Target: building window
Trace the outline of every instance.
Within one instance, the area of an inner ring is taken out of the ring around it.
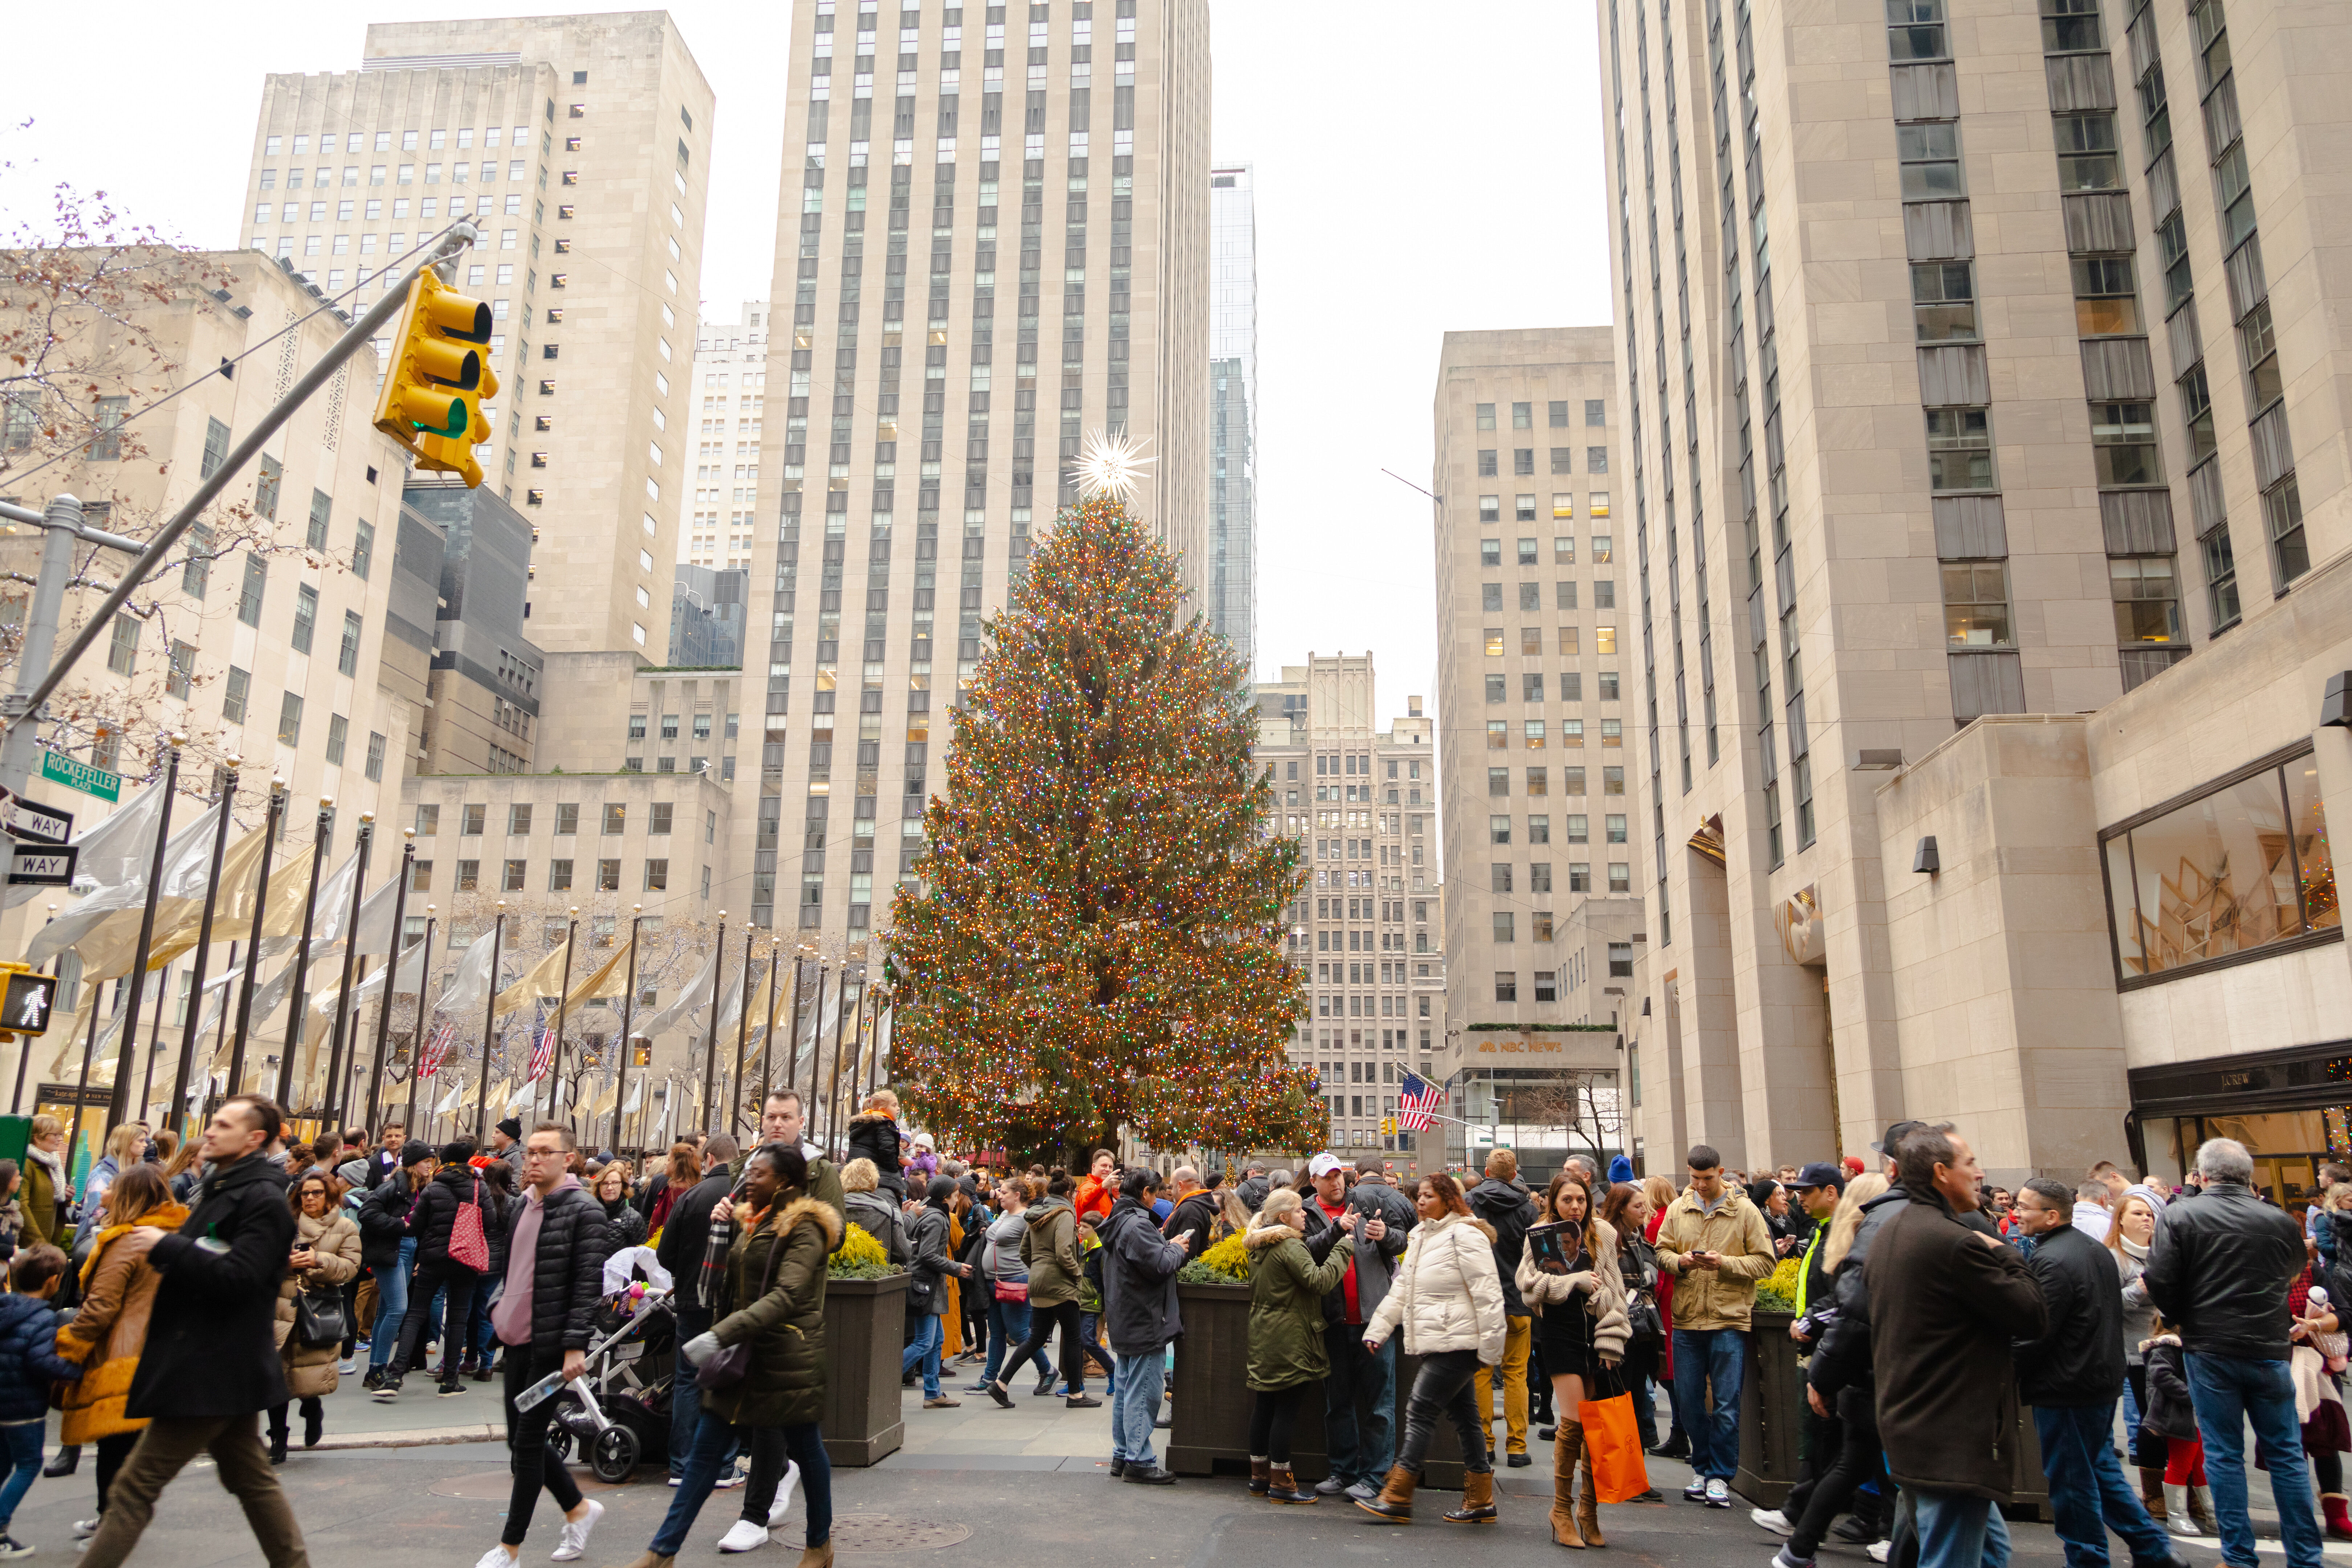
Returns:
[[[141,623],[135,616],[119,612],[114,618],[108,658],[108,668],[116,674],[128,677],[133,674],[141,632]]]
[[[2310,562],[2296,479],[2292,472],[2263,496],[2263,515],[2272,547],[2275,580],[2281,592],[2310,570]]]
[[[526,889],[527,860],[519,858],[509,858],[504,861],[502,889],[509,892],[519,892]]]
[[[575,862],[569,858],[552,859],[550,864],[549,891],[567,891],[572,889]]]
[[[667,889],[668,878],[668,860],[665,858],[648,858],[644,865],[644,889],[648,891],[661,891]]]
[[[1516,1003],[1517,997],[1517,976],[1514,972],[1495,972],[1495,1000],[1498,1003]]]
[[[338,658],[338,668],[340,673],[346,676],[354,676],[357,670],[363,618],[355,613],[347,610],[344,615],[342,634]]]
[[[485,833],[486,827],[487,806],[481,804],[466,804],[461,806],[460,836],[479,837]]]
[[[331,715],[326,749],[326,760],[330,764],[341,766],[344,762],[347,745],[349,721],[344,715]]]
[[[121,431],[127,414],[129,400],[127,396],[106,396],[96,399],[95,418],[95,436],[88,453],[93,460],[111,461],[120,459],[122,454]]]
[[[2136,296],[2136,285],[2131,258],[2127,257],[2074,257],[2070,263],[2075,297],[2078,336],[2136,335],[2143,331]]]
[[[237,620],[249,626],[259,627],[268,572],[266,561],[257,554],[247,553],[237,610]]]
[[[353,574],[363,581],[367,580],[371,569],[374,531],[373,525],[364,520],[356,521],[351,563]]]
[[[1911,265],[1916,342],[1979,342],[1979,332],[1974,293],[1971,261],[1941,261]]]
[[[2095,51],[2105,47],[2096,0],[2041,0],[2042,46],[2046,54]]]
[[[2115,115],[2107,110],[2054,115],[2053,126],[2061,193],[2099,192],[2117,189],[2121,184]]]
[[[381,782],[383,775],[386,747],[386,737],[380,733],[370,732],[365,763],[365,777],[372,782]]]
[[[1949,58],[1949,51],[1947,38],[1945,0],[1887,0],[1886,10],[1890,37],[1890,58],[1895,63]]]
[[[617,892],[620,888],[620,860],[616,858],[600,858],[597,863],[597,890]]]
[[[1927,409],[1926,417],[1932,490],[1941,493],[1991,489],[1994,482],[1989,410],[1980,406]]]
[[[2091,404],[2090,408],[2097,481],[2103,487],[2156,485],[2163,481],[2153,422],[2152,405],[2142,403]]]
[[[289,746],[299,745],[304,700],[300,695],[289,691],[282,694],[281,711],[278,732],[278,738],[280,743]]]
[[[294,651],[308,655],[313,645],[319,595],[317,589],[301,584],[298,587],[297,606],[289,637],[290,644]]]
[[[2005,581],[2005,563],[2001,562],[1945,563],[1941,567],[1948,647],[1956,649],[2013,646]]]
[[[2109,564],[2117,639],[2120,644],[2179,642],[2183,636],[2178,584],[2173,558],[2168,557],[2110,559]]]
[[[2101,834],[2118,970],[2125,989],[2161,973],[2186,971],[2278,942],[2340,929],[2331,855],[2325,828],[2315,759],[2308,749],[2280,763],[2264,763]]]
[[[196,651],[193,645],[175,639],[170,643],[166,687],[167,694],[184,702],[192,696],[192,680]]]
[[[2283,389],[2270,304],[2267,299],[2250,311],[2238,328],[2242,362],[2244,365],[2250,421],[2281,398]]]
[[[1899,125],[1896,129],[1902,198],[1906,201],[1937,201],[1956,199],[1964,194],[1958,152],[1958,125],[1951,121]]]

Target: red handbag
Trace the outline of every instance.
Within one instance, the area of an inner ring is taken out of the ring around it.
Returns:
[[[459,1205],[453,1221],[448,1254],[452,1262],[479,1273],[489,1269],[490,1258],[479,1201],[480,1182],[478,1176],[474,1183],[473,1202]]]

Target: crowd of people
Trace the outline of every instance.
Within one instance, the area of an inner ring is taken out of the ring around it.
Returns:
[[[513,1486],[501,1532],[477,1568],[516,1568],[542,1489],[560,1510],[553,1560],[580,1560],[603,1512],[551,1452],[549,1381],[582,1375],[612,1255],[629,1251],[673,1282],[677,1359],[665,1464],[675,1496],[635,1568],[668,1568],[714,1491],[741,1490],[720,1552],[765,1545],[796,1494],[805,1500],[804,1568],[830,1564],[831,1489],[822,1435],[826,1264],[854,1224],[909,1276],[902,1376],[928,1409],[956,1407],[948,1369],[971,1367],[962,1393],[1016,1409],[1016,1383],[1076,1409],[1110,1405],[1110,1474],[1129,1484],[1172,1485],[1154,1445],[1183,1326],[1179,1271],[1228,1242],[1248,1261],[1246,1364],[1219,1371],[1249,1389],[1248,1492],[1281,1506],[1346,1498],[1371,1522],[1406,1525],[1441,1423],[1459,1444],[1465,1485],[1447,1523],[1496,1521],[1495,1472],[1552,1452],[1551,1541],[1572,1549],[1605,1547],[1594,1411],[1624,1395],[1643,1449],[1689,1462],[1691,1502],[1729,1509],[1759,1283],[1794,1273],[1792,1321],[1805,1396],[1800,1477],[1782,1504],[1749,1516],[1779,1541],[1773,1568],[1808,1568],[1832,1528],[1883,1562],[1914,1546],[1921,1568],[2005,1568],[2010,1548],[2000,1504],[2032,1484],[2021,1472],[2021,1409],[2031,1407],[2044,1491],[2071,1568],[2098,1568],[2117,1535],[2137,1568],[2185,1568],[2168,1525],[2218,1534],[2226,1564],[2255,1565],[2242,1432],[2252,1426],[2290,1568],[2317,1568],[2323,1539],[2352,1540],[2342,1477],[2347,1336],[2336,1269],[2350,1268],[2352,1172],[2331,1164],[2302,1223],[2258,1191],[2242,1145],[2210,1140],[2179,1191],[2096,1164],[2079,1181],[1991,1187],[1957,1128],[1899,1121],[1860,1159],[1742,1176],[1703,1143],[1689,1150],[1682,1183],[1574,1156],[1537,1192],[1504,1148],[1471,1180],[1439,1172],[1398,1187],[1381,1162],[1318,1154],[1300,1171],[1129,1167],[1097,1149],[1085,1169],[967,1167],[908,1131],[886,1089],[849,1124],[839,1166],[803,1139],[799,1096],[770,1096],[753,1143],[723,1134],[681,1140],[648,1170],[580,1148],[565,1126],[500,1121],[486,1143],[412,1144],[398,1124],[293,1142],[271,1101],[235,1096],[187,1142],[126,1123],[76,1190],[56,1121],[37,1117],[26,1162],[0,1162],[0,1558],[29,1554],[11,1523],[36,1476],[69,1477],[93,1447],[95,1507],[74,1529],[89,1565],[122,1562],[180,1469],[208,1455],[273,1565],[303,1561],[301,1534],[276,1475],[295,1439],[316,1447],[342,1376],[388,1403],[423,1369],[441,1397],[499,1380]],[[1308,1483],[1293,1468],[1297,1419],[1315,1401],[1328,1472]],[[49,1410],[61,1410],[60,1452],[42,1467]]]

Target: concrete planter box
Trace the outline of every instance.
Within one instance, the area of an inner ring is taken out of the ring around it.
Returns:
[[[1247,1286],[1182,1284],[1178,1288],[1185,1333],[1177,1342],[1171,1428],[1164,1462],[1178,1474],[1247,1473],[1250,1411],[1255,1398],[1245,1378],[1250,1289]],[[1320,1392],[1301,1397],[1293,1434],[1293,1469],[1302,1481],[1319,1480],[1329,1474]],[[1459,1441],[1450,1423],[1440,1417],[1425,1460],[1423,1482],[1433,1489],[1456,1490],[1462,1487],[1463,1466]],[[1394,1401],[1396,1437],[1402,1438],[1402,1416],[1419,1361],[1400,1352]]]
[[[902,1272],[871,1279],[829,1279],[826,1284],[825,1323],[828,1373],[823,1429],[829,1462],[837,1467],[870,1467],[901,1447],[904,1440],[900,1374],[905,1301],[909,1276]]]
[[[1798,1347],[1788,1332],[1793,1314],[1759,1310],[1752,1312],[1741,1405],[1738,1467],[1731,1489],[1760,1508],[1780,1509],[1800,1475],[1800,1436],[1806,1409],[1805,1387],[1797,1359]],[[2031,1407],[2021,1406],[2016,1440],[2011,1446],[2013,1502],[2003,1510],[2011,1519],[2030,1520],[2046,1516],[2047,1489]]]

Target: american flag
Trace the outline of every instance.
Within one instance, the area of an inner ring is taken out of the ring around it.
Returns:
[[[541,1026],[535,1036],[527,1074],[528,1080],[534,1081],[546,1073],[551,1065],[556,1038],[552,1024],[548,1019],[542,1005]]]
[[[1409,1071],[1402,1079],[1398,1123],[1400,1130],[1416,1131],[1428,1130],[1432,1122],[1432,1113],[1444,1100],[1445,1090]]]
[[[457,1031],[457,1026],[453,1023],[444,1025],[429,1037],[419,1067],[419,1077],[429,1079],[435,1077],[446,1056]]]

